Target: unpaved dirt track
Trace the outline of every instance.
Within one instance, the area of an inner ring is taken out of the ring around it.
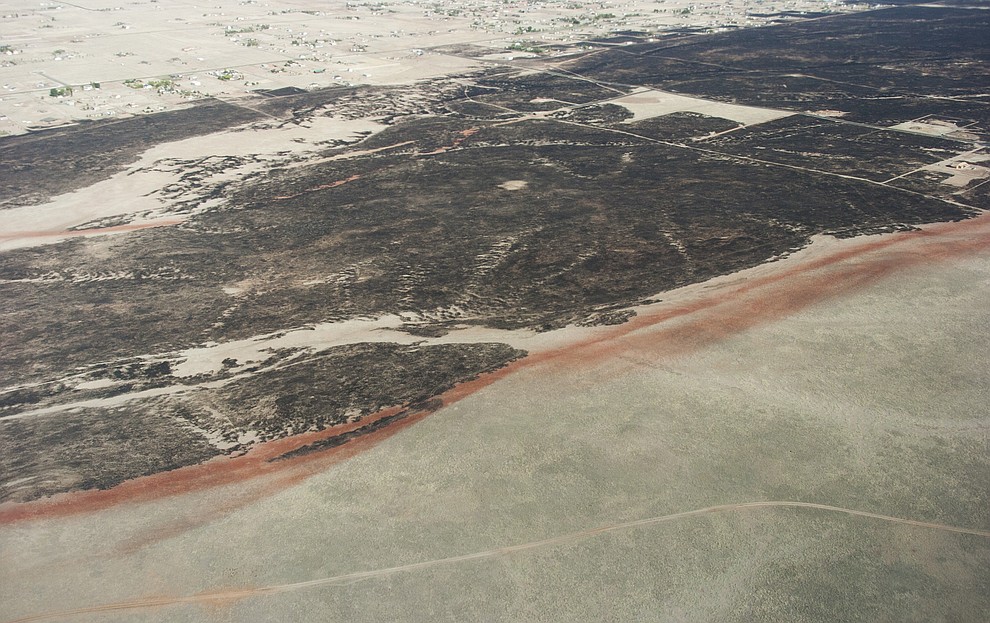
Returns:
[[[136,610],[183,604],[208,604],[212,602],[223,602],[263,595],[353,583],[359,581],[429,568],[514,554],[519,552],[555,546],[608,533],[697,517],[709,514],[778,508],[792,508],[811,509],[873,519],[903,525],[990,538],[990,531],[925,522],[815,503],[791,501],[764,501],[722,505],[614,524],[566,534],[542,540],[462,555],[387,568],[346,574],[300,582],[238,590],[220,591],[180,597],[156,597],[35,615],[13,620],[8,623],[54,620],[78,615],[129,610]]]

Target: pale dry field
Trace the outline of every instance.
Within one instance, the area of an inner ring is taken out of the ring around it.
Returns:
[[[469,44],[492,48],[494,54],[514,46],[569,44],[623,30],[655,31],[685,27],[721,28],[759,26],[767,19],[746,14],[791,11],[848,11],[867,7],[829,1],[796,0],[764,2],[749,0],[700,4],[687,0],[594,2],[569,0],[509,4],[487,0],[464,2],[366,2],[281,0],[269,2],[218,0],[205,5],[187,0],[121,2],[102,0],[68,3],[51,0],[28,4],[5,0],[0,5],[0,134],[20,134],[31,128],[56,126],[84,119],[104,119],[174,109],[201,97],[241,98],[258,89],[303,88],[366,84],[403,84],[483,67],[480,61],[430,51],[429,47]],[[71,87],[73,94],[52,98],[50,90]],[[528,54],[516,51],[497,55],[500,60]]]
[[[689,112],[731,120],[744,125],[758,124],[788,116],[794,113],[786,111],[724,103],[650,89],[646,89],[615,99],[612,103],[622,106],[634,114],[626,123],[631,123],[645,119],[680,112]]]

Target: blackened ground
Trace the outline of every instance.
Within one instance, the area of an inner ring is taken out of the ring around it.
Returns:
[[[897,132],[878,132],[871,128],[830,120],[796,115],[757,125],[706,141],[704,145],[721,152],[743,155],[779,163],[856,176],[878,182],[959,154],[961,145],[956,141]]]
[[[266,125],[302,123],[316,115],[377,120],[390,126],[356,145],[326,144],[313,160],[199,188],[230,164],[265,164],[257,155],[190,160],[180,182],[162,191],[178,208],[206,197],[222,201],[180,225],[0,253],[0,364],[6,388],[0,392],[0,453],[5,499],[22,500],[78,488],[111,486],[127,478],[198,462],[254,443],[363,417],[383,407],[425,408],[442,391],[522,355],[505,345],[456,345],[424,348],[363,344],[315,354],[278,353],[233,381],[235,362],[207,378],[175,378],[170,365],[184,348],[278,332],[315,323],[401,313],[410,334],[440,335],[461,324],[544,330],[564,326],[620,323],[631,317],[630,306],[663,291],[751,267],[801,247],[815,234],[854,236],[965,218],[990,205],[990,183],[954,188],[925,166],[955,156],[978,157],[990,107],[977,96],[986,91],[989,11],[902,7],[703,37],[677,36],[600,49],[566,66],[598,82],[559,72],[506,68],[403,87],[337,88],[253,99]],[[0,157],[10,164],[0,188],[0,205],[21,205],[104,179],[155,143],[202,134],[254,119],[254,111],[212,101],[189,110],[0,140]],[[657,86],[724,101],[845,114],[841,122],[806,113],[753,126],[695,113],[677,113],[630,123],[630,112],[610,101],[635,86]],[[936,138],[879,127],[932,115],[964,125],[971,138]],[[166,397],[106,403],[148,389],[173,391]],[[193,390],[203,381],[228,382],[223,388]]]
[[[338,347],[273,371],[257,375],[232,383],[213,393],[194,396],[189,403],[211,405],[208,427],[232,425],[234,431],[255,430],[262,440],[278,438],[290,432],[317,430],[351,420],[357,420],[388,407],[423,403],[460,383],[497,369],[526,354],[503,344],[456,344],[429,346],[404,346],[369,343]]]
[[[0,418],[0,501],[26,501],[66,491],[111,487],[129,479],[203,462],[214,456],[242,451],[252,444],[361,419],[384,408],[396,406],[419,410],[431,408],[431,399],[456,385],[506,365],[526,354],[502,344],[443,345],[423,347],[388,344],[361,344],[330,349],[269,372],[260,373],[217,389],[201,389],[152,398],[134,399],[117,406],[93,406],[17,418]],[[392,423],[393,419],[380,419],[316,448],[338,446]],[[176,383],[176,379],[166,375],[162,379]]]
[[[0,138],[0,166],[4,167],[0,181],[0,209],[42,202],[52,197],[90,185],[109,177],[137,158],[144,151],[157,144],[221,131],[263,117],[259,113],[217,100],[204,100],[184,109],[111,121],[82,122],[74,126]]]
[[[974,121],[985,134],[990,128],[990,106],[978,97],[985,92],[990,76],[990,16],[986,11],[961,8],[904,6],[784,24],[773,27],[746,29],[690,39],[644,43],[599,52],[568,64],[567,69],[591,78],[660,88],[733,102],[795,110],[836,110],[846,112],[848,120],[889,125],[935,114]]]
[[[183,425],[182,421],[165,413],[161,407],[163,399],[130,401],[125,405],[107,408],[81,408],[69,413],[20,419],[0,419],[0,501],[26,501],[66,491],[110,487],[125,480],[201,462],[221,453],[200,435]]]
[[[801,167],[882,177],[916,168],[941,141],[899,134],[891,139],[837,136],[831,148],[803,126],[781,133],[790,121],[758,126],[724,148],[790,164],[780,167],[663,144],[601,128],[548,120],[476,127],[459,120],[447,126],[431,118],[395,126],[369,144],[414,141],[401,151],[303,167],[248,184],[229,198],[227,209],[197,216],[181,227],[149,230],[114,240],[109,259],[88,253],[89,240],[4,253],[0,279],[34,279],[53,272],[68,278],[44,283],[1,283],[5,304],[2,329],[11,340],[0,359],[12,378],[38,378],[62,369],[135,354],[172,350],[209,340],[237,339],[313,322],[401,312],[430,316],[435,310],[457,308],[436,321],[453,319],[503,328],[551,328],[582,321],[604,307],[631,304],[656,293],[758,264],[805,244],[812,234],[869,232],[967,216],[966,208],[896,189]],[[763,136],[768,141],[814,141],[814,159],[746,146]],[[76,282],[71,276],[98,272],[109,263],[122,275],[170,275],[165,277]],[[252,284],[240,295],[225,294],[223,287],[242,282]],[[526,182],[518,191],[502,188],[505,182]],[[436,154],[446,144],[457,148]],[[861,146],[863,159],[851,156]]]

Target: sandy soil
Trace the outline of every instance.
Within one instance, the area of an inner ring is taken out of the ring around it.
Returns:
[[[32,128],[62,125],[81,119],[102,119],[173,109],[203,96],[241,97],[256,89],[307,88],[354,84],[402,84],[479,67],[478,61],[432,52],[429,47],[470,44],[504,50],[514,43],[534,44],[571,43],[624,30],[652,31],[682,27],[758,26],[770,19],[746,13],[771,14],[778,11],[850,11],[863,6],[800,0],[761,2],[737,0],[702,6],[688,0],[672,0],[660,6],[643,0],[617,0],[608,4],[579,0],[510,4],[488,0],[427,5],[403,2],[350,3],[340,0],[317,3],[284,0],[262,3],[221,0],[199,7],[186,3],[168,6],[146,0],[124,4],[96,0],[74,3],[55,2],[0,8],[0,42],[7,47],[0,51],[0,133],[17,134]],[[51,88],[72,87],[72,95],[51,97]]]
[[[952,138],[957,138],[963,140],[976,140],[977,136],[966,130],[969,124],[960,127],[956,122],[938,119],[923,118],[919,120],[905,122],[889,126],[893,129],[920,133],[932,136],[946,136]]]
[[[691,112],[730,120],[745,125],[752,125],[790,116],[793,112],[724,103],[654,90],[640,90],[629,95],[612,100],[612,103],[620,105],[628,109],[634,116],[624,122],[629,123],[677,112]]]
[[[331,117],[315,117],[302,124],[282,126],[261,122],[232,130],[158,145],[145,152],[138,160],[110,178],[74,192],[62,195],[43,205],[0,210],[0,251],[56,242],[78,235],[121,233],[147,227],[181,224],[183,218],[164,216],[178,200],[163,196],[162,189],[178,182],[187,169],[184,162],[228,156],[252,158],[240,166],[227,168],[204,179],[203,193],[216,184],[238,179],[264,168],[290,162],[291,158],[319,150],[321,143],[337,140],[356,141],[366,133],[375,133],[385,127],[369,119],[350,120]],[[135,215],[132,224],[95,230],[67,230],[102,218]],[[216,208],[216,201],[203,201],[201,209]],[[178,198],[184,201],[194,198],[190,192]]]
[[[964,188],[973,181],[990,177],[990,155],[978,152],[983,150],[979,149],[926,166],[923,170],[945,173],[949,176],[941,183],[961,188]]]

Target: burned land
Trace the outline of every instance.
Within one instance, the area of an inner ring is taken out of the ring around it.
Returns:
[[[990,121],[984,95],[990,80],[990,49],[987,39],[990,17],[985,11],[946,7],[903,6],[813,20],[802,20],[769,28],[745,29],[705,37],[675,38],[669,42],[642,42],[568,63],[567,70],[601,80],[641,85],[730,102],[804,112],[841,111],[845,120],[886,126],[927,116],[949,117],[974,126],[985,138]]]
[[[387,344],[361,344],[334,348],[303,358],[286,356],[283,367],[249,376],[241,375],[216,390],[186,383],[163,372],[153,387],[179,388],[170,394],[130,400],[114,406],[78,406],[51,414],[0,418],[0,464],[3,472],[20,474],[17,480],[4,482],[0,491],[1,499],[23,501],[71,489],[108,488],[128,479],[194,464],[219,455],[242,453],[254,443],[360,420],[387,407],[400,406],[399,418],[411,411],[434,408],[430,399],[455,385],[500,367],[525,354],[502,344],[444,345],[421,347]],[[360,430],[326,439],[323,445],[339,445],[365,432]],[[41,404],[59,405],[57,392]],[[130,384],[125,391],[139,391]],[[37,446],[44,439],[44,451]]]
[[[4,173],[0,181],[0,209],[42,202],[58,195],[76,190],[109,177],[137,158],[139,154],[153,145],[216,132],[259,119],[261,114],[217,100],[208,100],[190,108],[116,121],[85,122],[75,126],[40,131],[25,135],[6,137],[0,142],[0,160],[4,166]]]
[[[504,344],[432,343],[465,327],[540,331],[625,321],[633,306],[668,290],[748,268],[788,254],[822,233],[845,237],[909,229],[926,223],[965,219],[990,206],[981,175],[990,123],[986,99],[989,11],[908,6],[704,36],[649,40],[636,32],[560,61],[532,60],[411,87],[367,87],[263,93],[241,105],[210,100],[177,112],[0,139],[0,155],[12,165],[0,186],[0,204],[9,207],[35,203],[109,177],[152,145],[232,128],[259,132],[321,118],[372,119],[386,127],[362,139],[329,141],[318,150],[219,184],[211,177],[252,157],[190,160],[178,185],[163,192],[168,210],[184,215],[183,223],[116,236],[86,237],[0,253],[3,347],[0,357],[6,388],[0,395],[0,498],[21,501],[68,490],[111,486],[122,480],[249,449],[252,444],[362,419],[385,407],[432,408],[430,400],[457,384],[505,365],[525,354]],[[392,334],[421,344],[351,344],[316,350],[278,351],[250,364],[233,359],[221,369],[185,376],[176,372],[194,349],[329,323],[387,318],[399,318]],[[675,110],[643,116],[621,99],[657,89],[695,98]],[[755,122],[726,104],[778,109],[774,119]],[[920,121],[920,130],[894,126]]]

